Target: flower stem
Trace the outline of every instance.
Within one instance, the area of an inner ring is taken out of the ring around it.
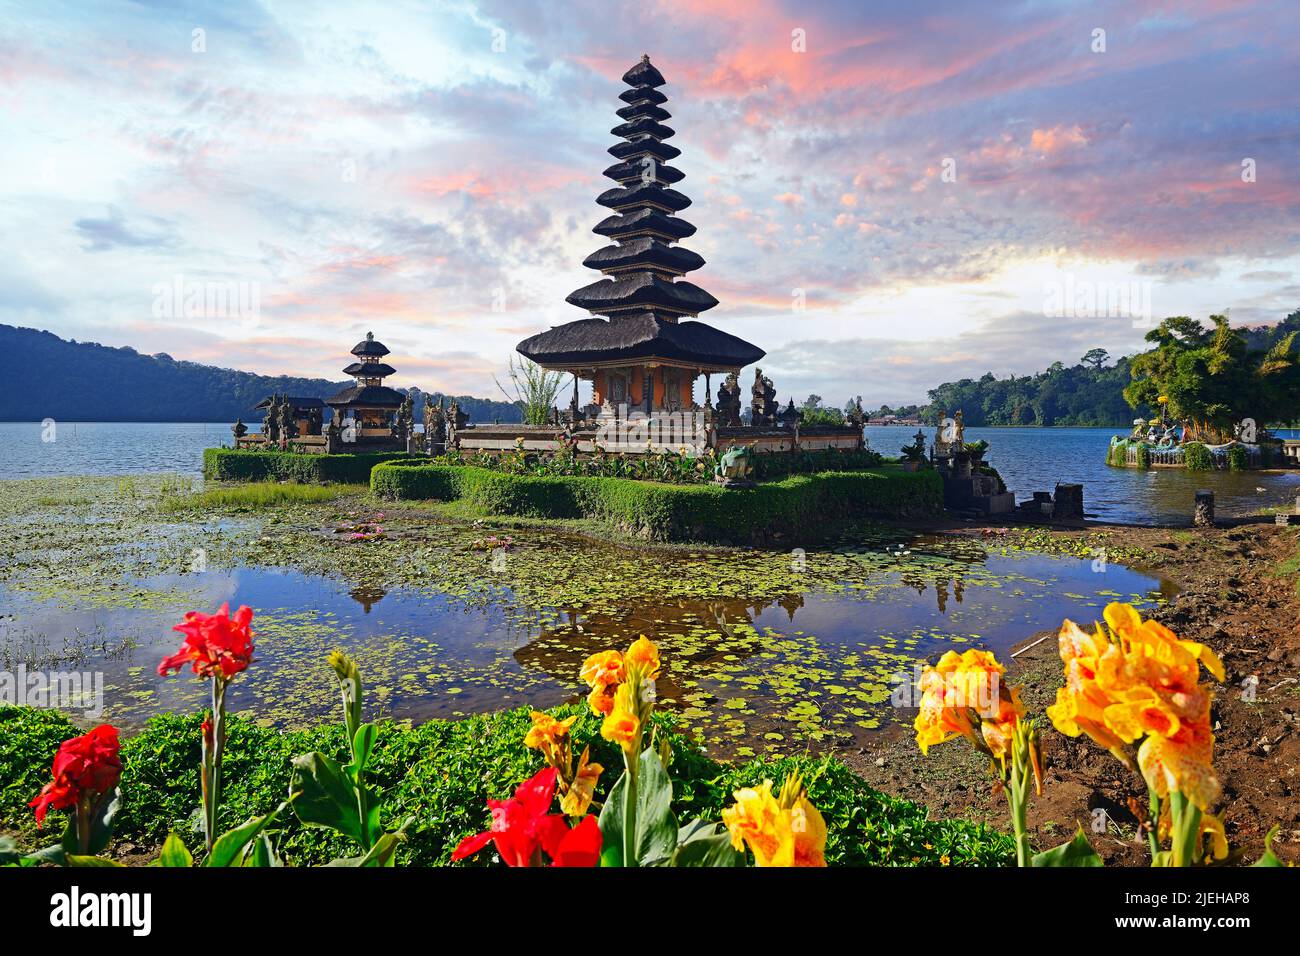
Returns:
[[[639,761],[638,757],[625,753],[625,762],[627,767],[628,785],[624,793],[623,862],[624,867],[637,867],[636,850],[637,767]]]

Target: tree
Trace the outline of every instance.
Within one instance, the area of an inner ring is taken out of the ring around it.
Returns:
[[[1081,359],[1082,364],[1090,367],[1094,370],[1098,371],[1102,369],[1110,357],[1108,351],[1102,348],[1093,348],[1084,354]]]
[[[564,380],[564,373],[557,371],[548,371],[529,359],[521,357],[517,360],[512,356],[508,369],[514,396],[494,378],[501,392],[520,408],[525,423],[529,425],[545,425],[550,418],[556,399]]]
[[[1251,351],[1245,333],[1230,326],[1227,315],[1212,315],[1213,329],[1206,329],[1200,322],[1185,316],[1167,318],[1145,337],[1155,347],[1136,357],[1131,364],[1132,381],[1124,390],[1124,398],[1132,405],[1163,406],[1173,419],[1188,421],[1194,436],[1219,443],[1231,438],[1234,423],[1248,416],[1262,423],[1292,418],[1300,392],[1300,371],[1293,348],[1296,332],[1290,332],[1267,351]]]

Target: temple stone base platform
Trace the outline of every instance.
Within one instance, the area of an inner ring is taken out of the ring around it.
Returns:
[[[1012,512],[1016,507],[1014,494],[1007,492],[999,492],[999,479],[990,475],[973,475],[969,477],[944,477],[944,507],[956,511],[974,511],[984,514],[997,514]]]

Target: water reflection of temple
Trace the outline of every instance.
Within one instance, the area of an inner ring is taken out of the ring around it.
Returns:
[[[366,614],[370,613],[372,606],[385,597],[387,593],[385,589],[370,585],[360,585],[350,590],[349,595],[363,607]]]

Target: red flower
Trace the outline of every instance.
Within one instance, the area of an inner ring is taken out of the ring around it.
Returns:
[[[491,841],[506,864],[510,866],[541,866],[543,851],[552,859],[551,866],[572,867],[592,867],[599,863],[602,838],[596,818],[588,815],[572,830],[563,815],[549,813],[557,784],[558,772],[555,768],[546,768],[518,786],[513,798],[505,801],[487,800],[493,817],[490,830],[463,839],[452,855],[452,860],[459,860],[475,853]]]
[[[53,781],[45,786],[37,797],[28,804],[33,807],[39,829],[49,809],[64,810],[74,808],[83,794],[101,794],[112,790],[119,780],[122,767],[119,755],[120,746],[117,730],[110,725],[101,725],[84,735],[67,740],[61,744],[53,762]]]
[[[221,678],[228,679],[245,670],[252,659],[253,647],[249,625],[253,616],[252,608],[241,606],[232,621],[227,602],[213,616],[189,611],[185,616],[184,622],[172,628],[186,635],[180,650],[160,663],[157,671],[160,676],[167,676],[169,672],[182,670],[187,663],[192,663],[192,671],[204,679],[218,674]]]

